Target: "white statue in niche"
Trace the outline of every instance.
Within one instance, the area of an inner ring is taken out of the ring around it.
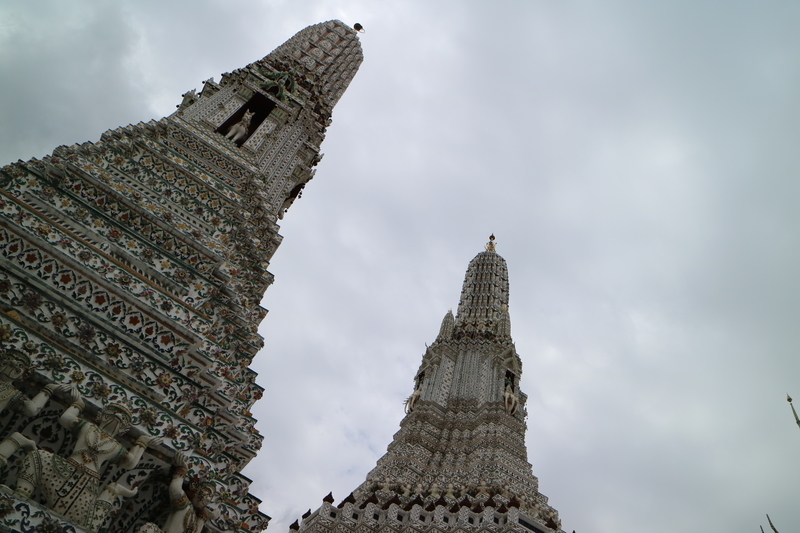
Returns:
[[[32,364],[28,355],[16,350],[8,350],[0,354],[0,413],[8,408],[17,410],[30,417],[38,414],[58,386],[54,384],[48,384],[32,399],[28,398],[14,386],[13,382],[22,377]],[[5,464],[3,453],[0,449],[0,466]]]
[[[176,468],[168,489],[171,511],[163,529],[152,523],[143,524],[136,533],[200,533],[208,521],[217,517],[219,513],[215,506],[211,505],[211,500],[214,494],[214,487],[210,484],[201,483],[197,486],[188,486],[188,495],[184,488],[184,484],[187,473],[187,456],[179,451],[172,460]]]
[[[411,413],[414,409],[421,395],[419,389],[417,389],[405,400],[404,405],[404,409],[406,414]]]
[[[505,382],[503,395],[504,397],[504,403],[506,412],[511,415],[515,414],[518,406],[519,401],[514,391],[513,377],[506,377]]]
[[[405,400],[404,405],[406,414],[411,413],[414,409],[421,396],[421,390],[424,380],[424,371],[418,375],[415,385],[415,388],[411,396]]]
[[[248,134],[251,120],[255,113],[254,112],[246,111],[240,121],[230,127],[225,137],[236,143],[244,142]]]
[[[101,468],[109,461],[118,463],[125,469],[135,468],[147,446],[157,446],[162,439],[145,436],[140,436],[129,451],[114,438],[130,429],[132,418],[130,411],[121,405],[113,404],[106,406],[101,412],[100,421],[96,424],[80,417],[85,405],[77,388],[69,387],[73,402],[60,418],[58,423],[75,433],[75,446],[70,457],[63,457],[44,450],[36,449],[35,443],[17,432],[0,445],[0,450],[10,439],[24,449],[28,450],[18,476],[16,491],[28,498],[37,487],[45,497],[49,508],[81,526],[91,528],[96,513],[100,513],[114,495],[106,491],[125,496],[134,492],[117,484],[107,487],[102,495],[100,489]]]

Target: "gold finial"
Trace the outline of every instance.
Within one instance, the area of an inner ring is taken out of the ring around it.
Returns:
[[[487,243],[485,247],[486,251],[494,253],[495,251],[496,253],[495,237],[492,233],[489,238],[489,242]]]

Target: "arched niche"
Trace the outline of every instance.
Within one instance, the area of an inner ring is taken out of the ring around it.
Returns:
[[[260,93],[254,93],[252,97],[215,130],[218,134],[226,135],[232,127],[242,120],[246,112],[254,113],[250,121],[247,133],[245,137],[236,141],[236,145],[241,147],[258,128],[261,124],[276,106],[275,102]]]

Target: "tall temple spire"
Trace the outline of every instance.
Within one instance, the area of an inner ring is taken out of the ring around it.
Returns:
[[[496,253],[495,237],[492,235],[485,251],[478,254],[469,264],[464,281],[456,318],[454,335],[459,336],[467,336],[475,338],[492,338],[498,334],[497,328],[499,320],[507,314],[509,291],[507,266],[504,259]]]
[[[53,155],[0,167],[0,484],[15,487],[15,493],[0,485],[2,532],[24,523],[27,531],[49,531],[149,533],[203,530],[248,533],[265,529],[270,518],[261,512],[242,470],[255,456],[263,441],[250,411],[262,391],[249,364],[264,343],[257,330],[267,311],[258,304],[274,277],[266,270],[281,240],[278,223],[314,175],[333,108],[353,78],[363,58],[356,30],[334,20],[307,27],[262,59],[204,83],[202,91],[188,91],[172,116],[104,132],[99,141],[55,148]]]
[[[444,318],[435,342],[427,348],[415,377],[413,390],[406,402],[406,414],[386,453],[359,487],[336,507],[327,501],[299,525],[300,533],[314,533],[326,531],[376,531],[388,527],[401,531],[427,531],[456,528],[472,531],[484,529],[541,533],[562,531],[558,514],[538,490],[538,482],[528,462],[525,441],[526,395],[518,389],[522,365],[510,335],[508,270],[505,260],[497,254],[493,235],[484,252],[479,253],[468,265],[456,318],[450,310]]]

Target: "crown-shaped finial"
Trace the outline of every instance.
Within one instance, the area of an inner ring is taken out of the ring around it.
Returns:
[[[496,252],[495,237],[492,233],[489,238],[489,241],[485,246],[486,251],[491,252]]]

